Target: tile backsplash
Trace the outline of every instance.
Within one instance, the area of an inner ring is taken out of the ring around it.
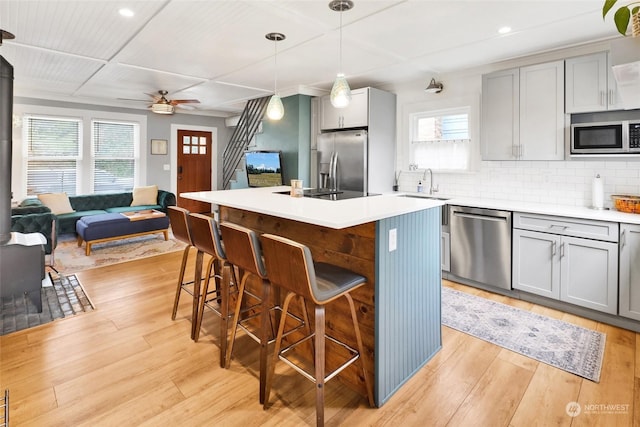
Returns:
[[[628,160],[616,159],[616,160],[528,161],[482,161],[479,171],[464,173],[433,173],[434,184],[440,189],[436,194],[451,197],[474,197],[588,207],[592,205],[592,187],[593,179],[598,173],[604,182],[604,207],[612,208],[611,194],[640,195],[640,160]],[[423,168],[414,171],[402,170],[398,181],[399,191],[412,192],[417,191],[418,180],[423,180],[425,193],[429,191],[429,178],[423,179],[425,175]]]

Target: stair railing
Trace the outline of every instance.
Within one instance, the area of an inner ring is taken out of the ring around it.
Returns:
[[[249,100],[241,115],[238,123],[223,153],[223,188],[227,189],[231,181],[247,147],[254,137],[264,116],[268,102],[271,96]]]

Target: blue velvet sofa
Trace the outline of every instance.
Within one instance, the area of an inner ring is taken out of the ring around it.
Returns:
[[[45,253],[52,254],[57,244],[56,238],[57,234],[75,233],[77,220],[84,216],[116,212],[123,212],[150,209],[155,209],[166,213],[167,207],[176,204],[176,198],[173,193],[158,189],[157,204],[140,206],[130,206],[133,200],[133,192],[127,192],[69,196],[70,203],[75,212],[56,215],[37,198],[27,198],[17,207],[12,208],[12,231],[27,233],[32,232],[38,232],[44,235],[47,240]]]

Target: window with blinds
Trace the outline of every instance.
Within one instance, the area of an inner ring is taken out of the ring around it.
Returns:
[[[139,125],[134,123],[111,122],[93,120],[92,125],[92,148],[94,193],[129,191],[133,190],[136,166],[136,148],[139,137]]]
[[[468,107],[453,110],[415,113],[410,116],[411,154],[412,163],[417,164],[419,168],[430,168],[434,170],[466,170],[470,169],[471,149],[471,140],[469,134],[469,109]]]
[[[81,149],[82,121],[77,119],[70,119],[26,116],[24,120],[27,155],[27,195],[34,195],[52,192],[65,192],[70,195],[75,195],[77,186],[77,164],[81,157]]]

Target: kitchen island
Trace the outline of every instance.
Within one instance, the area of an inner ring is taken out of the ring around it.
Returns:
[[[440,253],[441,201],[381,195],[344,200],[324,200],[306,197],[296,198],[276,193],[288,190],[288,186],[278,187],[185,193],[179,196],[214,204],[219,207],[219,220],[237,223],[253,229],[260,233],[272,233],[287,237],[308,245],[315,261],[332,263],[353,270],[367,278],[367,285],[354,291],[352,295],[356,305],[365,348],[364,358],[374,391],[376,405],[380,406],[441,348],[441,319],[440,312],[441,282]],[[327,307],[327,330],[329,334],[346,342],[354,342],[346,303],[336,301]],[[364,381],[358,368],[352,365],[338,376],[342,382],[366,395]],[[327,358],[331,364],[331,354]]]

